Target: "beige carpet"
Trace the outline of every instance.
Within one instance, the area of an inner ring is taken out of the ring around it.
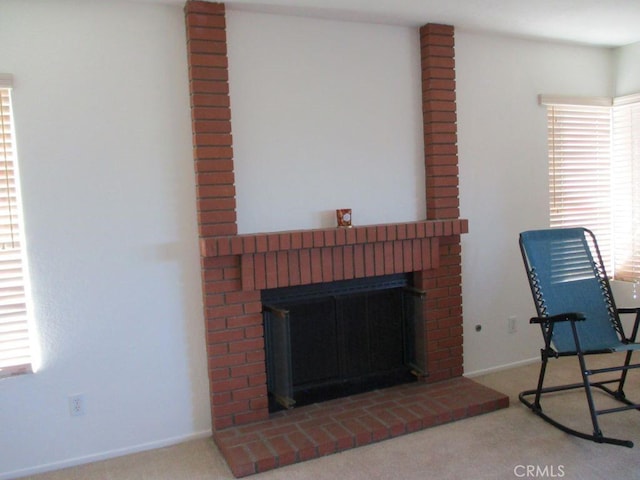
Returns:
[[[361,479],[366,480],[389,479],[433,479],[442,480],[539,478],[640,480],[640,412],[630,411],[600,417],[604,434],[634,441],[636,445],[633,449],[594,443],[569,436],[550,426],[534,415],[517,400],[518,391],[534,387],[537,377],[538,363],[475,378],[475,380],[511,396],[511,406],[506,409],[310,461],[247,477],[254,480],[298,479]],[[29,477],[34,480],[87,480],[91,479],[122,480],[233,479],[232,474],[213,444],[209,439],[189,442],[175,446]],[[584,417],[584,394],[561,393],[547,403],[547,412],[556,410],[576,427],[582,426],[590,432],[588,419]],[[559,381],[575,381],[579,375],[576,359],[567,358],[551,361],[548,378]],[[630,373],[627,391],[629,398],[640,400],[640,371]]]

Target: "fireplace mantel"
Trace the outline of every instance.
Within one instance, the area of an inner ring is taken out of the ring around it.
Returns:
[[[351,279],[438,268],[440,264],[439,238],[468,233],[468,221],[463,219],[449,219],[351,227],[237,235],[201,239],[201,253],[203,257],[241,256],[240,269],[242,290],[246,291],[285,287],[330,281]]]
[[[463,234],[468,232],[468,219],[447,219],[443,220],[428,220],[412,222],[357,226],[349,228],[338,227],[330,228],[221,236],[202,238],[200,242],[201,256],[208,257],[274,252],[293,250],[364,244],[387,241],[410,240]]]

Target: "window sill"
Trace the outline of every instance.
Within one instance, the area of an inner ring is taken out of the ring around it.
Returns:
[[[24,365],[19,365],[7,367],[0,367],[0,379],[2,379],[22,375],[35,373],[34,372],[31,364],[22,364]]]

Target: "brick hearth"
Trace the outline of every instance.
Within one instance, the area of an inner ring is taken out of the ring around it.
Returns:
[[[414,222],[299,231],[238,235],[226,35],[225,4],[190,0],[185,5],[202,278],[206,328],[212,423],[215,439],[236,475],[245,475],[380,440],[507,406],[508,398],[463,378],[461,258],[460,236],[468,231],[468,221],[459,218],[459,207],[454,44],[454,31],[452,26],[430,24],[420,28],[427,219]],[[268,408],[261,294],[262,289],[411,272],[415,288],[425,291],[423,337],[426,377],[420,382],[269,415]]]
[[[312,405],[272,415],[270,419],[248,425],[229,428],[217,433],[216,441],[234,475],[241,477],[388,439],[446,423],[508,407],[509,398],[463,377],[453,379],[432,384],[412,383]]]

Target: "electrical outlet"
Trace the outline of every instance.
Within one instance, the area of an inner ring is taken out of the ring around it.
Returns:
[[[83,394],[73,395],[68,397],[69,408],[69,412],[71,416],[80,416],[85,414],[85,398]]]
[[[507,332],[511,334],[516,333],[517,329],[517,325],[516,323],[517,317],[515,316],[510,316],[509,318],[508,316]]]

